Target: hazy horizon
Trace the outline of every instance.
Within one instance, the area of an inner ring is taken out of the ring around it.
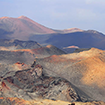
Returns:
[[[104,13],[105,7],[105,1],[103,0],[72,0],[52,0],[54,1],[48,0],[14,0],[16,1],[12,0],[0,0],[0,8],[1,6],[0,13],[0,17],[5,17],[3,16],[18,18],[16,17],[22,16],[22,15],[27,17],[49,28],[56,29],[62,29],[75,28],[73,27],[79,28],[83,30],[87,30],[91,29],[92,30],[96,30],[100,32],[105,33],[104,27],[105,27],[104,21],[105,15],[105,11]]]

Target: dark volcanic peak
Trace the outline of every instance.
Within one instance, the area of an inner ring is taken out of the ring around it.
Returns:
[[[78,46],[80,48],[90,48],[94,47],[96,48],[103,49],[104,51],[105,47],[105,35],[99,32],[91,30],[92,31],[87,31],[77,32],[62,34],[59,33],[50,35],[45,35],[37,36],[37,35],[32,37],[32,38],[30,36],[30,40],[31,39],[37,39],[37,41],[42,44],[50,44],[55,46],[61,49],[65,50],[67,50],[62,48],[72,46]],[[39,39],[43,38],[42,39],[44,40],[38,40]]]
[[[95,30],[88,30],[84,32],[96,34],[100,36],[100,35],[104,35],[104,34]]]
[[[42,47],[40,44],[35,41],[23,41],[15,39],[0,39],[0,46],[7,47],[13,47],[17,49],[34,49]]]
[[[95,30],[88,30],[86,31],[92,33],[90,32],[94,33],[98,33],[96,34],[100,33],[102,33]]]

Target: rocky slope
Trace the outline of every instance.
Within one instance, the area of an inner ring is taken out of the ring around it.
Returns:
[[[105,80],[105,51],[100,50],[95,48],[91,48],[90,50],[77,53],[68,54],[64,55],[55,55],[42,59],[37,59],[36,62],[43,66],[43,71],[46,76],[48,76],[61,77],[66,79],[74,85],[80,89],[89,96],[96,100],[99,100],[104,101],[105,99]]]
[[[19,71],[10,71],[4,74],[1,74],[0,77],[0,97],[16,97],[21,98],[26,100],[42,99],[60,100],[73,102],[78,101],[79,101],[83,102],[92,100],[91,98],[79,89],[71,84],[71,83],[64,79],[59,77],[53,77],[45,76],[43,72],[43,69],[41,65],[37,64],[34,61],[34,63],[30,68],[30,69],[23,70]]]
[[[31,64],[37,56],[37,58],[42,58],[50,56],[55,54],[59,55],[61,54],[65,54],[65,52],[61,50],[54,46],[50,45],[49,45],[45,47],[42,46],[38,43],[34,41],[27,41],[13,40],[5,39],[1,39],[0,42],[0,63],[3,64],[13,64],[17,62],[28,64]]]
[[[105,93],[104,85],[105,83],[104,79],[105,75],[104,71],[105,55],[105,51],[94,48],[90,48],[92,49],[86,51],[69,54],[58,55],[54,55],[44,58],[36,58],[32,65],[26,65],[28,64],[18,62],[12,65],[0,64],[1,69],[0,70],[0,104],[4,104],[8,105],[12,103],[13,105],[17,104],[25,104],[32,105],[36,104],[41,105],[48,104],[55,105],[59,104],[72,105],[104,105],[105,103],[100,101],[104,101]],[[47,46],[47,48],[50,48],[54,46],[49,45],[51,46]],[[13,97],[17,97],[18,98],[13,98]],[[62,101],[57,101],[60,100]],[[65,101],[67,102],[62,102]]]
[[[36,58],[42,58],[50,56],[55,54],[60,55],[60,54],[64,54],[66,53],[57,48],[53,46],[45,46],[47,47],[43,47],[35,49],[24,49],[12,50],[4,48],[1,48],[0,53],[0,63],[3,64],[13,64],[17,62],[28,64],[31,64],[34,60]]]

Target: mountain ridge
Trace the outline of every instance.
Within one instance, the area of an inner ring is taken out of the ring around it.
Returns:
[[[37,35],[35,34],[39,35],[42,34],[40,35],[45,34],[52,34],[60,32],[61,33],[66,33],[70,32],[81,31],[80,29],[76,28],[66,29],[68,30],[64,29],[66,30],[56,30],[48,28],[40,24],[25,16],[21,16],[17,18],[9,17],[1,17],[0,20],[0,29],[4,29],[6,31],[12,32],[12,34],[8,34],[7,36],[11,38],[17,38],[23,40],[28,40],[29,37],[33,35]]]
[[[32,20],[24,16],[22,16],[18,18],[5,17],[7,18],[4,17],[0,18],[0,28],[5,30],[8,31],[13,32],[13,34],[9,35],[7,35],[11,38],[19,38],[23,40],[24,40],[28,39],[29,35],[33,34],[31,33],[38,34],[45,34],[56,33],[54,31],[46,27],[41,25],[36,22],[35,22]],[[24,35],[25,33],[25,37]]]
[[[0,18],[0,35],[3,40],[3,38],[14,39],[27,40],[31,40],[36,41],[41,44],[45,46],[50,44],[55,46],[68,53],[72,53],[75,49],[68,46],[78,46],[80,48],[91,48],[93,47],[105,50],[105,36],[104,34],[94,30],[83,30],[76,28],[72,28],[61,30],[56,30],[48,28],[32,20],[27,17],[23,16],[21,16],[17,18],[4,17]]]

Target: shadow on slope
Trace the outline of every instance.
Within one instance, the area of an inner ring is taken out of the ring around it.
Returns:
[[[94,47],[96,48],[103,49],[104,51],[105,47],[105,35],[96,31],[91,30],[80,32],[67,33],[65,34],[60,34],[56,33],[58,34],[43,35],[36,35],[29,38],[33,40],[37,39],[37,43],[38,42],[42,44],[46,44],[44,45],[49,44],[50,44],[55,46],[65,51],[67,50],[62,48],[65,48],[63,47],[74,46],[78,46],[80,48],[90,48]],[[38,40],[41,39],[43,40]],[[69,53],[69,48],[68,51]]]

